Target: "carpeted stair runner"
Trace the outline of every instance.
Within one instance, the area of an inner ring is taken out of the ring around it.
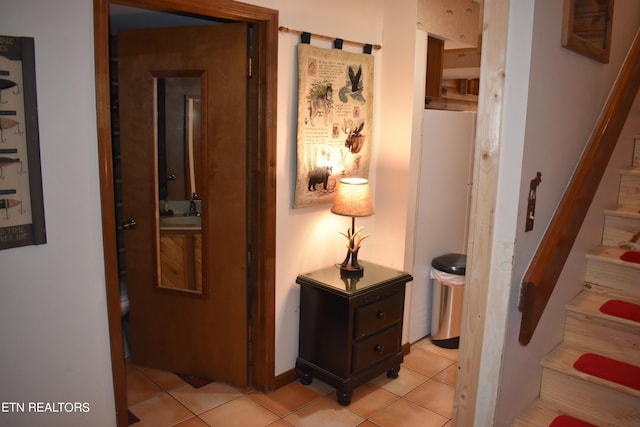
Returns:
[[[548,427],[598,427],[592,424],[591,424],[570,416],[564,415],[560,415],[555,418]]]
[[[636,263],[640,263],[640,251],[625,251],[620,257],[621,260],[628,262]]]
[[[636,322],[640,322],[640,305],[620,300],[609,300],[600,307],[600,311],[603,313],[625,319],[634,321]]]
[[[580,356],[573,365],[576,370],[593,376],[638,390],[640,390],[640,367],[599,355],[591,353],[587,353]]]

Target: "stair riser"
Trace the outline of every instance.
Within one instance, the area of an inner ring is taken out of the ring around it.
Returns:
[[[618,203],[621,205],[625,205],[640,206],[640,176],[634,175],[623,174],[620,179],[620,183],[618,199]]]
[[[580,347],[586,350],[624,362],[637,365],[640,360],[640,325],[636,326],[618,323],[614,320],[601,319],[574,312],[568,312],[565,328],[564,342]]]
[[[640,230],[640,217],[636,218],[618,216],[606,215],[604,223],[604,229],[602,241],[602,245],[616,247],[620,247],[621,242],[631,242]],[[635,243],[640,244],[640,240]]]
[[[597,260],[589,259],[587,262],[587,270],[585,276],[586,282],[604,286],[619,290],[627,293],[636,297],[640,297],[640,270],[622,265],[604,262]]]
[[[544,368],[542,378],[541,399],[549,400],[569,413],[579,412],[586,415],[581,418],[594,424],[621,427],[635,425],[640,425],[640,398],[615,390],[552,370]]]

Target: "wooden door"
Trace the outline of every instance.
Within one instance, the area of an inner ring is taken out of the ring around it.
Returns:
[[[248,337],[247,292],[247,71],[247,27],[244,23],[219,25],[120,31],[118,36],[119,78],[119,96],[122,168],[123,212],[124,218],[135,218],[137,226],[125,233],[125,255],[130,305],[130,328],[129,335],[132,359],[137,364],[215,379],[238,385],[247,384],[247,343]],[[202,180],[197,192],[202,200],[202,292],[197,292],[160,287],[158,181],[156,163],[158,157],[155,101],[158,78],[184,75],[199,77],[201,85],[201,104],[202,139],[199,158]]]

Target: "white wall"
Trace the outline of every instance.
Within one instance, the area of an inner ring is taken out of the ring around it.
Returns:
[[[430,279],[431,263],[434,258],[449,253],[466,253],[467,236],[466,231],[471,178],[471,166],[476,124],[474,112],[434,110],[423,110],[422,124],[424,131],[421,142],[420,169],[413,269],[412,295],[410,308],[409,339],[412,343],[434,332],[431,328],[432,304],[432,283]]]
[[[107,324],[99,196],[93,56],[93,30],[91,2],[84,0],[3,0],[0,26],[3,35],[35,37],[39,130],[47,240],[47,244],[0,251],[0,379],[0,402],[88,402],[91,412],[71,414],[0,413],[0,425],[10,426],[114,426],[115,421]]]
[[[512,271],[512,291],[509,305],[502,374],[495,425],[507,425],[538,394],[541,370],[539,364],[541,358],[561,340],[565,314],[563,305],[580,290],[584,282],[585,263],[584,254],[598,243],[602,232],[603,210],[605,205],[615,203],[618,169],[629,165],[631,153],[631,135],[639,130],[627,126],[614,156],[564,270],[533,338],[526,348],[518,344],[520,320],[517,304],[520,281],[568,181],[598,116],[623,59],[640,24],[640,3],[635,0],[618,0],[615,4],[611,59],[610,64],[604,65],[561,47],[562,3],[554,0],[524,2],[511,2],[505,102],[504,139],[500,175],[501,190],[496,213],[498,224],[505,224],[495,230],[497,238],[509,240],[515,231]],[[535,177],[537,171],[542,172],[542,182],[538,188],[534,231],[524,234],[525,214],[529,181]],[[520,182],[519,199],[508,197],[513,191],[512,182]],[[521,69],[530,62],[526,56],[527,39],[531,40],[530,69]],[[528,83],[517,75],[516,71],[530,75]],[[522,101],[526,101],[526,118],[521,115]],[[512,211],[519,214],[514,228]],[[638,117],[637,101],[634,116]],[[510,158],[512,165],[506,165]]]
[[[413,255],[411,237],[415,232],[415,177],[411,173],[413,141],[419,137],[421,117],[415,114],[416,101],[414,95],[416,83],[425,80],[414,60],[417,49],[422,49],[416,41],[417,0],[404,0],[401,8],[396,0],[384,0],[383,12],[384,56],[382,62],[380,108],[379,122],[381,138],[379,146],[379,156],[376,165],[376,196],[378,209],[376,215],[376,232],[380,232],[372,244],[373,260],[377,262],[413,273]],[[408,342],[413,283],[408,283],[406,291],[406,297],[402,343]]]
[[[409,187],[411,183],[409,179],[409,170],[414,121],[413,113],[414,103],[414,85],[415,79],[414,55],[416,40],[417,0],[404,0],[400,8],[398,1],[384,0],[383,11],[384,22],[383,57],[380,84],[379,110],[380,142],[378,146],[378,158],[376,164],[376,238],[371,244],[373,253],[377,261],[397,268],[409,269],[411,264],[405,260],[405,245],[407,230]]]

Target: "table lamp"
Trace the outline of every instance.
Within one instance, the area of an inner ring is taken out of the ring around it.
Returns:
[[[352,277],[361,277],[364,272],[364,268],[358,264],[357,258],[361,243],[369,235],[362,235],[361,230],[365,227],[355,228],[355,217],[371,216],[374,212],[370,192],[368,180],[363,178],[343,178],[339,182],[331,212],[338,215],[348,216],[352,217],[352,221],[351,228],[347,229],[347,233],[340,233],[348,239],[347,249],[348,248],[346,257],[340,265],[341,276]]]

